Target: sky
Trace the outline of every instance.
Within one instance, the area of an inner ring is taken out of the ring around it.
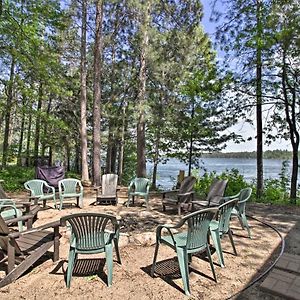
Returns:
[[[226,149],[222,152],[235,152],[252,151],[256,151],[256,141],[255,137],[256,133],[255,121],[253,125],[244,122],[240,122],[231,128],[235,133],[242,135],[246,139],[252,136],[252,140],[243,143],[237,144],[233,142],[228,142]],[[216,25],[218,24],[209,21],[211,10],[211,0],[201,0],[204,8],[204,15],[202,21],[205,32],[209,35],[212,40],[214,40],[214,34],[216,30]],[[288,141],[278,139],[270,145],[264,145],[264,150],[277,150],[275,149],[283,150],[287,150],[291,151],[292,147]],[[222,52],[216,48],[218,57],[222,59]],[[220,3],[219,6],[220,9]]]

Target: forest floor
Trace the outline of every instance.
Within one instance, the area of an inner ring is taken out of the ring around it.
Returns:
[[[115,260],[113,268],[113,284],[109,289],[106,284],[106,268],[104,255],[93,256],[102,270],[99,275],[77,273],[73,275],[70,289],[66,288],[64,277],[67,265],[69,243],[67,230],[64,226],[60,228],[61,237],[60,242],[60,261],[53,263],[49,254],[14,283],[0,289],[0,299],[111,299],[117,300],[136,299],[187,299],[183,291],[183,287],[175,253],[169,247],[162,245],[159,250],[155,278],[150,277],[150,272],[155,246],[155,229],[158,224],[175,223],[179,220],[175,210],[169,210],[165,213],[162,212],[161,196],[153,194],[150,199],[150,211],[146,210],[143,200],[137,200],[134,206],[128,208],[122,204],[126,201],[126,191],[121,189],[118,206],[92,206],[91,203],[95,201],[95,192],[91,189],[85,189],[84,206],[82,210],[72,205],[65,205],[61,212],[53,208],[53,203],[48,202],[49,208],[40,211],[34,227],[56,220],[65,215],[81,212],[101,212],[115,214],[120,220],[121,226],[120,249],[122,262],[120,266]],[[275,231],[255,220],[249,219],[253,239],[248,238],[246,230],[242,230],[235,217],[231,225],[238,256],[234,256],[228,237],[223,237],[222,244],[224,251],[225,268],[220,268],[215,252],[212,256],[217,277],[217,284],[213,279],[211,270],[208,261],[202,257],[194,257],[190,269],[190,277],[191,299],[226,299],[236,294],[261,274],[277,257],[280,251],[280,239]],[[286,252],[300,254],[300,207],[286,207],[251,203],[247,208],[248,214],[258,219],[276,226],[286,239]],[[233,299],[281,299],[263,292],[259,287],[262,280]],[[26,199],[26,194],[20,193],[9,195],[18,201]],[[88,256],[79,256],[80,260],[91,258]],[[0,268],[0,279],[4,274],[3,269]]]

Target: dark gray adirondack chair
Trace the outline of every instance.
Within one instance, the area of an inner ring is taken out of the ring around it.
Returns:
[[[209,191],[207,195],[205,200],[198,200],[192,201],[192,210],[203,209],[201,208],[218,206],[221,204],[227,185],[228,181],[227,179],[224,180],[214,179],[209,189]]]
[[[48,251],[48,249],[54,246],[53,261],[57,261],[59,258],[59,240],[60,236],[59,231],[59,222],[54,222],[32,229],[21,232],[11,232],[3,218],[0,215],[0,251],[3,257],[0,261],[0,264],[7,264],[7,269],[6,276],[0,279],[0,288],[9,284],[16,280],[18,278],[35,263],[38,259]],[[11,222],[17,222],[20,220],[26,220],[33,217],[32,215],[22,216],[22,217],[8,220]],[[49,228],[55,229],[50,232]]]
[[[132,204],[134,204],[134,199],[137,195],[137,197],[142,197],[145,199],[147,210],[149,210],[149,195],[150,183],[149,179],[145,178],[134,178],[130,183],[128,187],[128,197],[127,206],[128,208],[132,198]]]
[[[216,250],[221,267],[225,267],[221,243],[221,238],[226,234],[228,234],[235,255],[237,255],[237,252],[234,243],[232,235],[232,232],[230,228],[230,218],[232,211],[234,207],[237,203],[238,199],[234,199],[224,203],[218,207],[218,211],[217,220],[212,220],[210,224],[210,231],[213,242],[216,249]]]
[[[180,270],[186,295],[190,295],[189,278],[189,263],[192,259],[192,255],[199,252],[206,251],[212,271],[214,279],[216,282],[216,277],[210,251],[208,240],[208,232],[210,223],[217,211],[217,208],[209,208],[186,215],[177,225],[158,225],[156,232],[156,245],[152,267],[151,271],[151,275],[153,278],[155,269],[157,256],[159,247],[160,244],[164,244],[172,248],[177,253]],[[173,233],[172,230],[176,232],[184,225],[187,225],[187,229],[180,233]],[[168,231],[169,235],[161,235],[164,229]]]
[[[190,209],[190,205],[193,200],[194,194],[193,187],[196,181],[196,178],[192,176],[187,176],[182,181],[179,189],[175,190],[166,191],[162,192],[162,194],[163,200],[162,198],[163,211],[166,211],[166,207],[177,207],[178,211],[178,214],[180,217],[182,208]]]
[[[117,260],[121,265],[121,261],[118,244],[119,234],[119,225],[115,217],[107,214],[87,213],[82,213],[80,214],[75,214],[66,216],[61,218],[61,225],[65,226],[67,222],[71,227],[70,249],[69,251],[68,266],[66,280],[67,287],[69,288],[70,286],[74,266],[76,262],[78,254],[96,254],[105,252],[108,274],[108,286],[112,286],[113,256],[113,243],[116,250]]]
[[[101,186],[100,188],[96,188],[97,192],[96,203],[99,204],[112,204],[116,205],[118,203],[117,190],[118,175],[114,174],[104,174],[102,177],[102,181]]]

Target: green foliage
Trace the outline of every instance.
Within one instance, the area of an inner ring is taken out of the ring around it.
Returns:
[[[24,188],[23,184],[27,181],[34,178],[35,177],[35,173],[34,168],[21,167],[15,166],[8,166],[8,167],[2,170],[0,170],[0,179],[4,180],[4,183],[2,183],[4,190],[12,192],[13,191],[19,191],[23,189],[25,189]]]
[[[195,190],[198,196],[202,197],[206,195],[208,192],[211,184],[215,177],[216,178],[222,179],[226,179],[228,180],[228,184],[225,193],[226,196],[229,196],[237,194],[240,190],[247,187],[251,187],[253,188],[252,184],[247,183],[245,180],[243,175],[241,175],[237,169],[230,169],[232,170],[227,170],[219,175],[218,174],[217,176],[215,172],[206,173],[202,176],[200,178],[199,174],[199,170],[193,170],[192,175],[196,177],[197,181],[195,185]]]

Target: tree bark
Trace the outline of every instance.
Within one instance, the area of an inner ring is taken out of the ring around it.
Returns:
[[[141,37],[140,52],[140,59],[139,80],[138,103],[138,112],[137,135],[137,177],[146,177],[146,152],[145,129],[145,115],[146,93],[146,63],[147,51],[149,40],[148,34],[149,18],[149,2],[144,12],[143,19],[140,28],[142,39]]]
[[[32,112],[30,111],[28,122],[27,136],[26,151],[26,166],[29,167],[31,163],[30,158],[30,150],[31,134],[32,117]]]
[[[81,58],[80,71],[81,93],[80,105],[81,111],[81,124],[80,128],[81,148],[81,178],[83,182],[89,182],[88,163],[88,149],[87,126],[87,71],[86,48],[86,42],[87,20],[87,0],[82,0],[82,15],[81,38]]]
[[[38,162],[39,151],[40,135],[41,119],[40,115],[41,111],[43,94],[43,85],[40,81],[39,90],[37,110],[36,123],[35,133],[34,150],[34,158],[35,166],[37,166]]]
[[[24,136],[25,126],[25,113],[24,109],[22,109],[22,117],[21,121],[20,136],[18,150],[17,161],[17,165],[20,166],[22,165],[22,152]],[[23,94],[22,97],[22,104],[23,108],[24,108],[26,104],[26,98]]]
[[[257,11],[256,16],[257,20],[257,33],[256,58],[256,115],[257,137],[257,194],[257,198],[261,198],[263,191],[263,136],[262,113],[262,51],[261,47],[262,35],[261,7],[261,0],[257,0]]]
[[[101,120],[101,71],[103,44],[102,30],[103,12],[103,0],[96,0],[96,30],[95,37],[94,60],[94,91],[93,114],[93,178],[95,187],[101,185],[101,131],[100,133],[101,128],[100,124]]]
[[[11,113],[13,102],[13,88],[15,72],[15,60],[14,56],[12,56],[11,63],[10,74],[10,78],[8,84],[7,101],[6,105],[5,120],[4,136],[3,143],[2,164],[2,168],[5,168],[7,164],[8,156],[9,139],[10,129],[11,117]]]
[[[119,150],[118,165],[118,179],[120,185],[122,182],[124,166],[124,153],[125,141],[126,115],[126,110],[127,104],[125,103],[123,103],[122,110],[122,122],[121,133]]]
[[[297,129],[297,122],[295,109],[296,105],[296,88],[289,87],[291,91],[292,97],[292,104],[289,103],[288,90],[288,81],[286,57],[286,48],[289,45],[283,45],[282,70],[282,87],[284,99],[285,110],[285,114],[289,129],[291,143],[292,145],[292,171],[291,182],[290,197],[290,201],[292,204],[296,204],[297,190],[297,186],[298,170],[299,162],[298,155],[300,138],[299,133]]]

